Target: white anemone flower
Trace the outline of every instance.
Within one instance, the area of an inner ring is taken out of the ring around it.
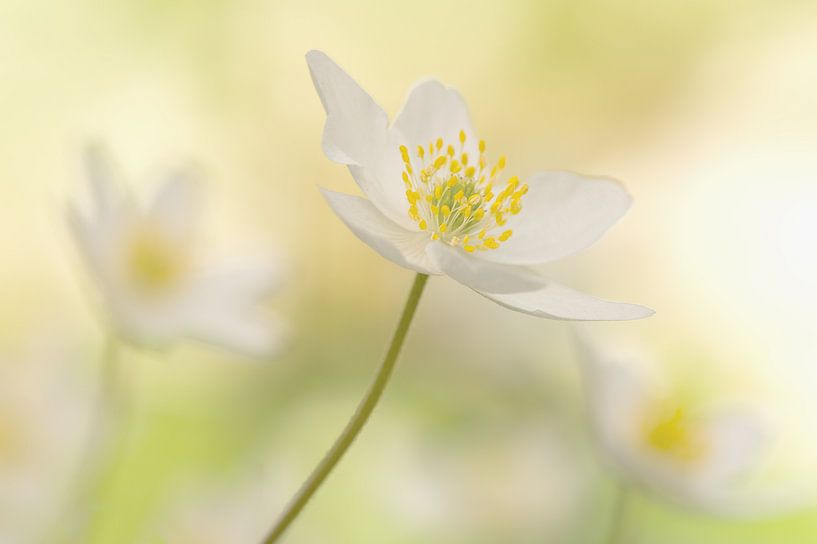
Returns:
[[[583,250],[599,239],[628,209],[632,199],[618,182],[605,178],[588,177],[565,171],[541,171],[522,180],[516,176],[505,177],[506,160],[503,155],[489,165],[485,142],[477,138],[464,101],[458,92],[433,79],[420,82],[412,89],[403,108],[391,125],[384,110],[342,69],[320,50],[306,54],[312,78],[327,114],[322,148],[329,159],[347,166],[366,198],[322,190],[330,206],[358,238],[393,263],[422,274],[445,275],[508,308],[540,317],[571,320],[628,320],[648,317],[653,311],[641,306],[602,300],[547,280],[530,266],[554,261]]]
[[[747,515],[757,513],[761,509],[774,510],[782,506],[767,498],[756,500],[751,491],[753,473],[759,471],[772,445],[772,429],[769,421],[756,406],[743,403],[720,404],[707,407],[684,399],[658,376],[648,376],[646,368],[604,356],[582,340],[582,362],[589,415],[596,441],[608,460],[627,481],[656,495],[691,508],[727,515]]]
[[[80,250],[104,298],[117,331],[124,338],[137,344],[160,348],[182,338],[193,339],[256,357],[266,357],[280,346],[282,328],[278,321],[262,309],[262,303],[280,282],[280,272],[273,259],[254,255],[212,263],[203,261],[196,250],[198,201],[193,180],[182,172],[168,172],[148,206],[141,206],[116,178],[112,166],[97,149],[86,154],[93,208],[86,215],[74,206],[69,206],[69,222]]]

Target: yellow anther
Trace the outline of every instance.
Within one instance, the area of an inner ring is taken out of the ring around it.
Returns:
[[[463,199],[464,197],[464,192],[461,188],[454,196],[455,201],[459,201]]]
[[[470,237],[467,235],[462,239],[462,243],[465,244],[469,241]]]
[[[441,168],[442,166],[446,164],[447,160],[447,156],[443,155],[441,155],[434,161],[433,166],[437,169]]]
[[[468,178],[473,178],[475,174],[475,169],[473,166],[469,166],[465,171],[465,176]]]
[[[499,244],[494,237],[488,237],[483,240],[483,244],[488,248],[493,249],[499,248]]]
[[[425,151],[423,147],[418,145],[417,149],[417,153],[418,155],[421,159],[424,158]]]
[[[515,215],[519,213],[522,209],[520,200],[519,199],[515,199],[511,201],[510,208],[511,213]]]
[[[461,159],[462,164],[467,166],[469,158],[467,153],[463,153],[462,152],[460,161]]]
[[[434,146],[433,142],[431,143],[430,143],[428,148],[430,156],[434,154]]]
[[[481,200],[481,198],[479,194],[472,194],[468,199],[468,201],[470,205],[474,206],[478,205]]]
[[[431,238],[433,240],[438,240],[439,238],[439,234],[437,232],[433,232]]]
[[[418,222],[418,227],[422,230],[426,230],[427,228],[427,223],[425,219],[421,219],[419,223]]]
[[[505,231],[498,237],[501,242],[505,242],[506,241],[511,237],[513,233],[511,229],[509,229]]]
[[[528,193],[529,187],[527,184],[523,184],[519,189],[518,193],[521,195],[524,195]]]
[[[435,205],[432,205],[431,208],[432,213],[436,216],[439,212],[439,207]]]
[[[478,236],[479,239],[483,239],[486,235],[487,231],[484,227],[479,233]]]
[[[478,208],[474,214],[474,220],[476,221],[480,221],[484,218],[485,212],[483,208]]]
[[[447,228],[447,224],[446,223],[442,223],[439,227],[439,232],[442,233],[446,232]]]
[[[441,198],[442,194],[442,186],[438,185],[435,187],[434,194],[435,198],[438,200]]]
[[[455,154],[455,150],[453,146],[449,144],[447,150],[448,155],[453,158]]]
[[[466,252],[471,253],[475,251],[475,246],[471,245],[464,245],[463,248]]]
[[[497,164],[499,170],[500,170],[504,169],[506,164],[506,160],[505,156],[500,156]]]
[[[512,176],[508,181],[508,187],[514,189],[518,186],[519,182],[519,180],[517,176]]]
[[[452,160],[449,167],[451,172],[454,173],[459,172],[462,168],[461,164],[457,161],[456,160]]]
[[[442,138],[438,138],[436,141],[436,148],[438,151],[442,148],[443,144],[443,140]]]
[[[462,214],[466,219],[471,217],[472,211],[472,206],[468,205],[464,208],[463,209]]]
[[[479,162],[480,170],[485,169],[487,162],[486,164],[486,160],[484,156],[480,156]]]
[[[407,172],[404,171],[402,174],[402,178],[407,187],[408,188],[412,187],[411,186],[410,180]]]
[[[447,182],[447,187],[452,188],[458,183],[458,179],[457,177],[452,175]]]
[[[450,215],[451,211],[449,206],[447,205],[443,205],[441,208],[442,213],[444,217],[448,217]]]
[[[480,140],[479,143],[479,151],[480,153],[484,153],[486,148],[486,145],[484,140]]]
[[[459,140],[463,145],[466,140],[466,135],[464,131],[462,130],[460,130],[459,135]]]
[[[495,220],[497,224],[497,225],[501,226],[505,225],[507,221],[501,213],[497,214],[496,213]]]

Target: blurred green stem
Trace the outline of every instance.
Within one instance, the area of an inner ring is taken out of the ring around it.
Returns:
[[[615,493],[613,501],[609,532],[606,540],[607,544],[623,544],[627,541],[625,540],[626,528],[626,521],[631,493],[627,485],[623,483],[617,483],[615,489]]]
[[[392,373],[428,278],[426,274],[418,273],[416,276],[388,350],[378,371],[366,394],[360,402],[355,412],[333,445],[300,488],[265,539],[263,544],[271,544],[277,541],[291,524],[341,459],[363,428],[379,400]]]
[[[121,402],[118,392],[118,383],[120,342],[116,334],[111,332],[106,335],[100,358],[96,392],[88,412],[88,425],[84,442],[79,452],[73,486],[73,499],[54,528],[58,533],[54,540],[61,542],[72,542],[83,541],[91,523],[93,510],[91,503],[99,483],[101,469],[100,460],[107,452],[113,420],[120,416]]]

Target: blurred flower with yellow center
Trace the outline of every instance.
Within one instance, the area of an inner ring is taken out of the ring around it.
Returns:
[[[465,103],[459,93],[435,80],[422,81],[413,88],[400,112],[391,125],[384,110],[343,70],[321,51],[311,51],[306,55],[312,78],[327,114],[322,148],[329,159],[347,166],[366,198],[322,190],[329,204],[354,234],[384,257],[405,268],[427,275],[447,275],[495,302],[515,310],[544,318],[578,320],[629,320],[647,317],[654,312],[643,306],[605,301],[573,290],[545,279],[530,266],[546,263],[577,253],[595,243],[629,208],[632,199],[620,184],[612,179],[585,176],[565,171],[544,171],[521,178],[515,174],[505,178],[506,158],[500,155],[493,164],[488,161],[485,142],[477,138]]]
[[[110,164],[97,149],[87,153],[88,172],[93,198],[93,211],[85,215],[72,205],[69,211],[70,225],[78,245],[104,297],[118,333],[133,342],[154,346],[162,346],[181,338],[195,339],[253,356],[264,357],[274,352],[280,344],[282,326],[262,308],[264,301],[278,285],[280,275],[277,264],[271,259],[259,255],[245,256],[214,263],[201,261],[196,250],[196,233],[197,198],[193,181],[184,173],[172,172],[164,180],[149,206],[143,207],[119,184]]]
[[[583,338],[580,342],[588,412],[597,443],[607,459],[620,471],[625,481],[678,503],[715,513],[733,513],[745,506],[747,501],[740,497],[740,486],[760,464],[770,447],[771,429],[757,407],[745,404],[707,408],[699,403],[679,400],[678,395],[670,393],[658,379],[649,377],[634,361],[627,364],[601,354]]]

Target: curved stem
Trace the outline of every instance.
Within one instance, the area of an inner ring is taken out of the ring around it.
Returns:
[[[428,278],[427,274],[418,274],[416,276],[388,350],[374,379],[353,415],[335,442],[295,495],[264,540],[264,544],[271,544],[277,541],[291,524],[341,459],[361,431],[378,402],[391,375]]]
[[[606,542],[608,544],[619,544],[624,542],[626,527],[626,521],[630,492],[626,485],[622,483],[617,483],[616,486],[610,522],[610,528]]]

